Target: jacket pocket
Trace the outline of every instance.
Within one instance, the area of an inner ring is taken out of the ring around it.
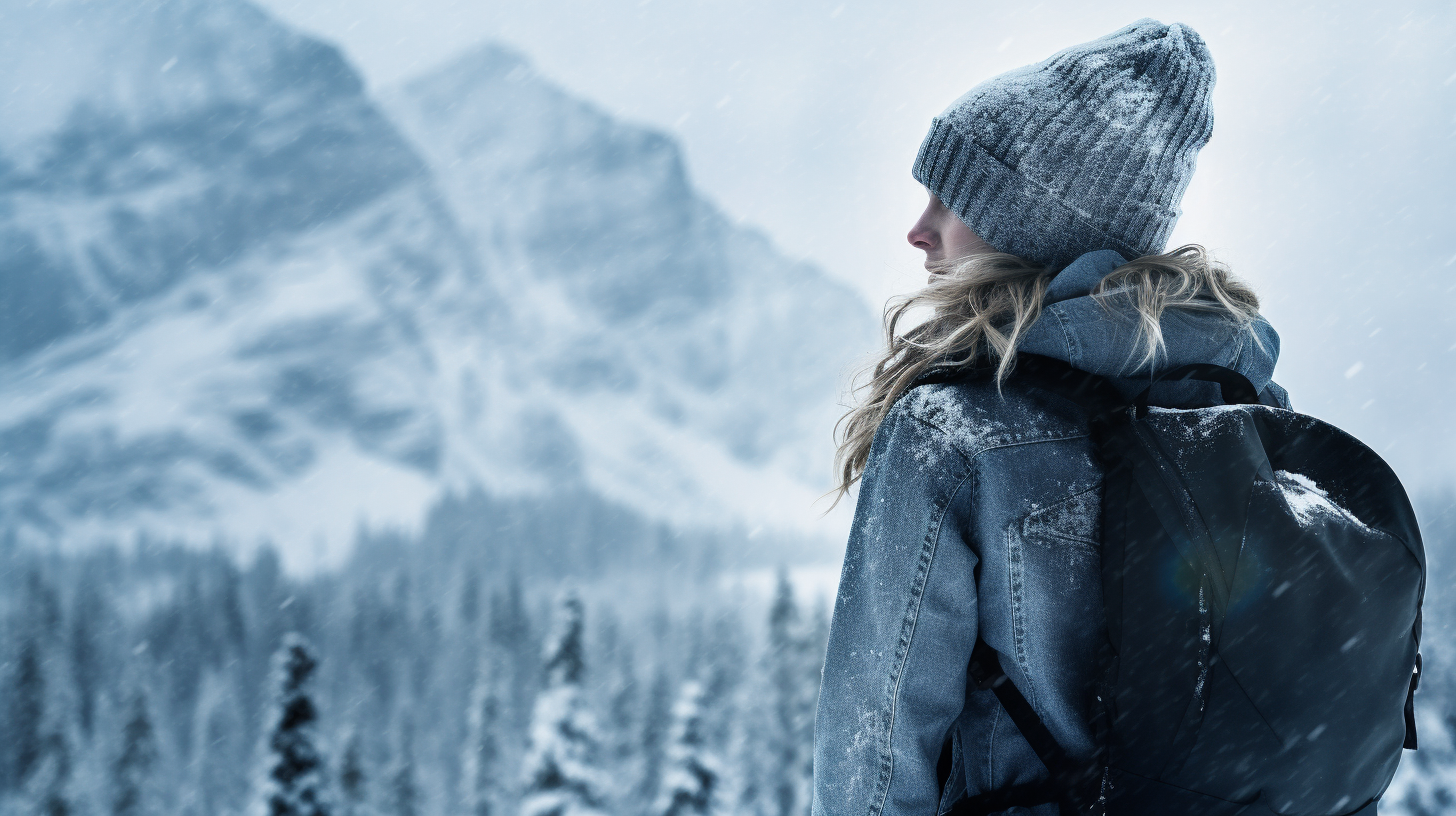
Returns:
[[[1099,547],[1101,510],[1101,486],[1099,485],[1032,511],[1022,519],[1021,530],[1023,538],[1030,540],[1059,539],[1092,551],[1095,557]]]
[[[1101,489],[1099,485],[1046,505],[1037,507],[1008,528],[1007,533],[1014,656],[1030,687],[1027,699],[1036,707],[1037,675],[1032,643],[1045,640],[1055,624],[1085,613],[1089,600],[1100,604],[1099,544],[1101,519]]]

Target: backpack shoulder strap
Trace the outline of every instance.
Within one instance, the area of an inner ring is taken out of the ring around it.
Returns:
[[[1011,681],[1001,666],[998,653],[982,639],[977,638],[968,669],[972,680],[980,690],[991,690],[1038,757],[1048,769],[1051,777],[1050,791],[1043,788],[1017,792],[1039,801],[998,802],[1004,806],[1018,804],[1024,807],[1057,801],[1064,816],[1085,813],[1095,804],[1101,792],[1099,783],[1095,791],[1088,788],[1101,780],[1102,766],[1097,762],[1079,762],[1067,756],[1028,701]]]
[[[1094,419],[1114,413],[1126,408],[1129,403],[1109,380],[1099,375],[1076,368],[1063,360],[1030,353],[1018,353],[1017,364],[1012,376],[1028,378],[1030,384],[1039,387],[1068,399],[1082,408]]]

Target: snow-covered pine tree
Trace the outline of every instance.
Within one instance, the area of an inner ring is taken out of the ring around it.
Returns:
[[[398,741],[395,751],[395,761],[388,778],[388,816],[416,816],[419,812],[419,787],[416,775],[414,744],[414,723],[407,717],[401,717],[398,729]]]
[[[746,642],[747,629],[737,611],[713,616],[699,651],[702,656],[698,664],[706,699],[712,703],[705,711],[705,734],[710,744],[724,746],[730,745],[735,725],[743,720],[744,708],[738,701],[751,664],[747,657],[750,650]]]
[[[214,814],[234,811],[240,802],[247,802],[252,781],[249,764],[238,760],[249,756],[256,745],[247,726],[234,671],[209,671],[200,681],[197,703],[192,715],[191,760],[187,775],[191,788],[185,792],[184,800],[194,803],[197,813]]]
[[[756,687],[743,689],[742,702],[735,706],[739,714],[730,724],[725,749],[727,758],[724,792],[724,799],[729,801],[729,810],[751,816],[766,814],[767,761],[763,755],[765,745],[766,723],[760,700],[750,694]]]
[[[13,615],[6,622],[16,645],[0,642],[0,717],[0,803],[11,793],[9,807],[41,814],[67,808],[65,794],[71,771],[71,758],[67,738],[75,707],[63,664],[65,653],[61,609],[58,594],[37,568],[27,569]]]
[[[639,782],[639,794],[643,803],[650,805],[660,789],[667,745],[672,722],[673,694],[673,683],[663,668],[659,667],[648,689],[644,704],[640,735],[641,771]]]
[[[70,788],[73,764],[69,741],[59,732],[51,731],[42,738],[38,760],[21,789],[4,800],[0,812],[4,816],[71,816],[75,811]]]
[[[38,637],[31,631],[22,637],[11,665],[0,670],[8,669],[3,687],[3,718],[0,722],[0,769],[0,794],[21,789],[42,759],[46,706],[46,693],[42,649]]]
[[[508,577],[504,588],[493,593],[490,604],[489,634],[490,648],[498,652],[507,670],[506,676],[508,695],[506,701],[507,731],[517,735],[523,734],[529,727],[529,718],[532,709],[531,700],[539,681],[540,659],[533,633],[533,623],[525,605],[524,593],[519,575],[513,572]]]
[[[70,635],[68,644],[72,679],[76,691],[77,717],[82,733],[89,738],[94,725],[98,698],[102,693],[106,680],[103,667],[106,656],[103,634],[98,630],[115,619],[108,609],[94,577],[84,573],[78,583],[72,606]]]
[[[812,729],[818,690],[820,662],[817,649],[806,635],[787,572],[781,568],[769,617],[767,668],[769,716],[768,751],[770,780],[767,791],[769,816],[805,816],[809,815],[812,786]]]
[[[125,710],[120,749],[110,768],[111,816],[151,816],[157,809],[155,778],[153,778],[159,755],[156,733],[152,721],[146,694],[138,683],[131,694]]]
[[[652,811],[655,816],[708,816],[720,812],[722,772],[719,761],[711,752],[705,738],[703,716],[705,689],[697,680],[684,683],[673,709],[673,723],[667,747],[660,791]]]
[[[606,754],[604,765],[616,780],[632,780],[641,778],[641,754],[638,728],[641,720],[642,692],[636,674],[634,651],[626,638],[618,637],[614,660],[603,696],[606,702],[603,748]]]
[[[458,605],[459,621],[467,632],[475,632],[480,619],[481,605],[481,593],[479,573],[474,569],[466,571],[462,579]]]
[[[271,718],[265,736],[266,740],[263,778],[255,805],[255,816],[328,816],[332,810],[326,786],[326,763],[320,751],[317,729],[318,712],[311,693],[311,680],[317,664],[312,648],[300,634],[291,633],[284,636],[281,646],[273,656]]]
[[[340,798],[340,816],[369,816],[368,799],[368,781],[363,759],[361,741],[358,731],[351,731],[345,739],[338,775]]]
[[[462,800],[469,816],[495,816],[499,811],[502,751],[499,731],[502,719],[502,695],[500,685],[502,667],[495,662],[493,653],[489,653],[479,666],[467,713],[467,735],[462,764]]]
[[[582,602],[569,592],[559,601],[554,631],[548,640],[545,651],[545,686],[535,704],[529,737],[529,750],[524,766],[524,787],[519,816],[593,816],[602,812],[607,784],[602,773],[595,765],[597,741],[594,724],[585,706],[582,684],[585,671]]]

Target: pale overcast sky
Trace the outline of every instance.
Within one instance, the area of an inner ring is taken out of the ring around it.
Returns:
[[[908,169],[931,117],[978,81],[1147,16],[1191,24],[1207,39],[1218,66],[1215,134],[1200,162],[1174,242],[1204,242],[1258,287],[1285,346],[1277,377],[1292,390],[1297,407],[1337,422],[1384,452],[1404,475],[1448,478],[1456,472],[1450,401],[1456,394],[1456,23],[1456,5],[1449,2],[1361,3],[1183,2],[1019,3],[732,0],[463,0],[261,0],[280,17],[342,46],[376,88],[408,79],[486,38],[508,43],[531,57],[543,73],[615,114],[672,132],[682,139],[695,183],[732,215],[765,229],[789,254],[816,261],[878,302],[923,280],[919,257],[902,240],[925,198]]]

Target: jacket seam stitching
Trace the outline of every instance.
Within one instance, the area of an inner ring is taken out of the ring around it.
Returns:
[[[1040,535],[1060,541],[1075,544],[1082,544],[1089,545],[1093,547],[1100,547],[1100,543],[1087,538],[1054,532],[1037,532]]]
[[[1002,710],[1002,706],[998,702],[992,708],[992,724],[989,732],[986,768],[986,780],[984,785],[980,786],[984,791],[993,789],[997,777],[995,772],[997,752],[996,747],[996,736]]]
[[[1057,319],[1058,324],[1062,331],[1067,351],[1069,365],[1077,366],[1075,362],[1080,355],[1078,345],[1071,330],[1069,319],[1063,314],[1063,310],[1055,308],[1056,304],[1051,304],[1045,309]]]
[[[974,456],[967,454],[960,446],[955,444],[953,440],[953,436],[945,429],[939,425],[923,417],[907,412],[906,417],[935,431],[950,442],[949,447],[954,451],[969,465]],[[958,482],[957,491],[961,485]]]
[[[900,686],[916,628],[925,585],[936,554],[945,517],[965,483],[971,478],[972,469],[968,467],[966,472],[957,479],[953,488],[942,503],[938,502],[938,512],[933,518],[924,539],[909,607],[902,625],[902,633],[894,666],[894,678],[890,695],[890,709],[881,759],[881,789],[878,801],[870,807],[869,816],[879,816],[883,811],[893,779],[894,766],[893,747],[894,727],[897,714]],[[941,429],[927,422],[932,428]]]
[[[985,446],[974,453],[968,453],[959,445],[955,444],[953,435],[948,431],[930,420],[908,412],[907,417],[936,431],[951,441],[950,447],[965,459],[968,464],[980,455],[989,451],[1021,446],[1086,438],[1090,438],[1090,433],[1083,433],[1032,440],[1024,440]]]
[[[1043,516],[1047,511],[1061,507],[1092,492],[1101,490],[1101,483],[1095,486],[1078,492],[1022,517],[1019,531],[1015,523],[1008,525],[1004,531],[1008,561],[1014,657],[1026,683],[1028,701],[1036,710],[1038,701],[1037,685],[1027,652],[1026,621],[1026,604],[1023,595],[1026,586],[1025,569],[1025,540],[1028,536],[1027,525],[1032,518]],[[1040,534],[1065,541],[1091,544],[1095,547],[1099,543],[1086,539],[1048,531]]]
[[[1021,533],[1024,537],[1032,534],[1031,522],[1033,518],[1040,518],[1045,516],[1048,511],[1064,506],[1074,500],[1095,492],[1100,496],[1103,486],[1103,480],[1099,479],[1097,483],[1090,487],[1072,494],[1051,504],[1028,513],[1021,519]],[[1095,547],[1100,547],[1100,542],[1096,540],[1074,535],[1051,529],[1037,530],[1035,534],[1070,542],[1090,544]]]
[[[1024,557],[1018,536],[1013,528],[1009,526],[1004,531],[1007,549],[1009,588],[1012,611],[1011,615],[1014,655],[1018,667],[1024,675],[1030,693],[1028,702],[1036,708],[1036,690],[1032,678],[1025,646],[1025,611],[1021,596],[1024,586]]]

